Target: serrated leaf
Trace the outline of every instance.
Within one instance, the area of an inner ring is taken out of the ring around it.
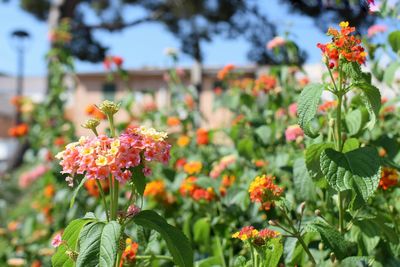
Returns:
[[[81,188],[87,180],[87,179],[86,175],[81,181],[78,186],[74,191],[74,192],[70,201],[70,208],[72,208],[72,206],[73,206],[78,193]]]
[[[332,250],[337,258],[341,260],[356,253],[356,244],[348,241],[344,238],[342,234],[335,229],[329,225],[323,222],[318,220],[311,225],[320,233],[322,241]]]
[[[388,37],[389,44],[391,45],[392,50],[396,53],[398,53],[400,49],[400,31],[398,30],[390,33]]]
[[[283,253],[283,245],[282,240],[279,236],[279,238],[273,238],[266,243],[264,254],[261,256],[264,258],[264,262],[269,264],[267,265],[273,267],[274,267],[278,266],[279,262],[280,259]]]
[[[328,148],[334,148],[334,144],[332,143],[321,143],[319,144],[313,144],[306,149],[305,156],[305,161],[308,172],[311,178],[315,180],[319,180],[320,179],[324,176],[321,170],[320,163],[320,156],[323,151]]]
[[[137,214],[133,219],[134,222],[139,225],[150,229],[155,230],[160,233],[162,237],[166,242],[168,248],[174,260],[175,264],[184,267],[188,266],[189,267],[193,266],[193,253],[190,242],[184,234],[176,228],[166,222],[164,218],[163,218],[155,212],[150,210],[144,210]]]
[[[294,186],[296,190],[295,198],[302,201],[305,200],[314,200],[317,198],[315,185],[314,184],[312,180],[307,171],[305,160],[301,158],[299,158],[294,162],[293,167],[293,172]]]
[[[76,265],[79,266],[91,267],[95,267],[99,266],[100,245],[101,239],[101,235],[104,227],[104,223],[100,222],[96,222],[88,225],[84,227],[80,234],[79,239],[79,254],[77,258]]]
[[[78,243],[78,239],[81,231],[84,226],[89,223],[94,221],[91,219],[76,219],[69,223],[65,229],[62,236],[62,240],[68,244],[68,248],[72,250],[76,250]],[[52,262],[52,266],[57,267],[72,267],[76,264],[66,255],[67,247],[65,244],[61,244],[57,249],[55,254],[53,255],[51,260]]]
[[[378,154],[375,148],[367,147],[363,147],[346,153],[342,153],[329,148],[325,150],[321,153],[321,169],[331,187],[338,191],[343,191],[353,189],[360,193],[365,201],[373,194],[379,184],[381,168]]]
[[[384,73],[383,80],[388,86],[393,87],[393,83],[395,79],[395,75],[397,70],[399,69],[400,65],[400,63],[397,61],[393,61],[395,62],[390,63],[388,67],[385,69]]]
[[[340,262],[340,266],[343,267],[360,267],[369,266],[368,262],[369,260],[369,258],[364,256],[355,256],[351,257],[348,257],[344,259]]]
[[[318,107],[318,106],[324,87],[322,84],[310,84],[305,87],[302,91],[299,98],[298,105],[298,109],[299,125],[303,130],[305,134],[313,138],[319,135],[314,133],[313,133],[311,129],[310,124],[311,120],[315,117]]]
[[[362,90],[362,100],[366,107],[370,115],[370,119],[366,126],[369,130],[372,130],[373,126],[374,126],[379,115],[379,113],[381,106],[381,95],[378,88],[368,83],[357,83],[359,84],[354,85]]]
[[[118,246],[121,233],[121,225],[115,221],[111,221],[104,226],[101,236],[99,259],[99,267],[106,267],[115,265],[116,256],[118,252]]]
[[[139,164],[139,165],[132,168],[131,167],[132,177],[132,182],[133,182],[138,193],[139,193],[142,197],[146,186],[146,179],[144,174],[143,171],[144,166],[143,163]]]

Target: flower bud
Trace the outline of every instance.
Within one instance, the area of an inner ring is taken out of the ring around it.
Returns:
[[[270,220],[269,219],[268,224],[272,226],[276,226],[279,224],[274,220]]]
[[[321,252],[324,248],[324,245],[321,241],[318,245],[318,248]]]
[[[119,111],[120,105],[120,103],[117,104],[111,101],[107,100],[105,100],[100,104],[99,108],[102,112],[108,116],[112,116]]]
[[[316,209],[314,213],[315,213],[316,216],[320,217],[321,215],[321,211],[318,209]]]
[[[333,264],[336,260],[336,257],[334,253],[332,251],[330,254],[330,259]]]
[[[306,202],[302,202],[299,206],[298,208],[298,212],[299,214],[303,214],[304,210],[305,210]]]
[[[76,251],[68,250],[65,252],[68,257],[75,262],[76,262],[78,255],[78,253]]]
[[[86,122],[81,125],[83,128],[90,129],[92,130],[97,128],[97,127],[100,123],[101,122],[97,119],[95,119],[91,118],[92,119],[88,119]]]

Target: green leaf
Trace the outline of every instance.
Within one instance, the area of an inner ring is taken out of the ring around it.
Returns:
[[[144,166],[143,163],[142,163],[137,166],[133,168],[131,168],[132,176],[132,181],[134,184],[138,193],[139,193],[142,197],[146,186],[146,179],[144,174],[143,171]]]
[[[69,223],[65,229],[62,236],[62,240],[68,244],[68,248],[72,250],[76,250],[80,233],[83,227],[87,224],[94,221],[90,219],[76,219]],[[61,244],[57,249],[55,254],[52,257],[52,266],[57,267],[70,267],[74,266],[74,262],[66,255],[67,247],[65,244]]]
[[[332,250],[337,258],[341,260],[356,253],[356,244],[348,241],[344,239],[343,235],[335,229],[329,225],[319,220],[315,221],[317,222],[312,223],[312,227],[316,229],[320,233],[322,241]]]
[[[166,242],[168,248],[174,260],[175,264],[185,267],[188,266],[193,266],[193,252],[189,241],[186,236],[181,233],[178,229],[170,225],[159,215],[155,212],[150,210],[144,210],[134,216],[133,221],[137,224],[141,226],[155,230],[160,233],[162,237]]]
[[[400,66],[400,63],[397,61],[393,61],[395,62],[390,63],[388,67],[386,68],[384,73],[383,80],[389,87],[393,87],[393,85],[395,77],[396,72]]]
[[[264,262],[269,264],[267,265],[273,267],[278,266],[279,262],[280,259],[283,253],[283,245],[282,240],[279,236],[279,238],[273,238],[269,240],[265,247]]]
[[[254,154],[254,142],[252,138],[244,138],[240,140],[237,147],[240,154],[243,154],[249,156],[247,157],[252,157]]]
[[[343,146],[343,151],[344,153],[347,152],[354,150],[360,147],[360,143],[359,143],[358,139],[354,138],[350,138],[346,140]]]
[[[352,136],[356,135],[363,129],[365,122],[365,121],[362,110],[358,109],[356,109],[347,113],[345,119],[346,124],[349,135]],[[366,118],[368,118],[368,115],[366,115]]]
[[[380,176],[380,167],[378,154],[375,148],[367,147],[363,147],[346,153],[342,153],[329,148],[325,150],[321,154],[321,170],[327,179],[329,184],[337,191],[343,191],[351,189],[355,189],[359,193],[360,193],[365,201],[373,194],[379,184]]]
[[[352,257],[348,257],[344,259],[344,260],[340,262],[340,266],[343,267],[359,267],[370,266],[368,263],[369,260],[368,257],[362,256],[354,256]]]
[[[328,148],[334,148],[334,144],[332,143],[320,143],[318,144],[313,144],[306,149],[305,156],[305,161],[307,169],[311,178],[315,180],[317,180],[321,179],[324,175],[321,170],[320,163],[320,156],[323,151]]]
[[[400,31],[398,30],[390,33],[388,37],[389,44],[391,45],[392,50],[396,53],[398,53],[400,49]]]
[[[256,135],[260,138],[263,144],[269,144],[271,139],[272,133],[272,132],[269,126],[264,125],[260,127],[258,127],[255,131]]]
[[[315,138],[318,134],[313,133],[311,129],[310,124],[311,120],[315,117],[318,107],[318,106],[324,87],[322,84],[310,84],[305,87],[302,91],[300,95],[298,103],[298,107],[299,125],[303,129],[305,134],[311,137]]]
[[[78,186],[74,191],[73,195],[70,201],[70,208],[72,208],[72,206],[73,206],[77,195],[79,191],[84,184],[87,180],[87,179],[86,175],[81,181]]]
[[[299,158],[294,162],[293,167],[293,172],[294,186],[296,190],[295,198],[302,201],[305,200],[316,200],[317,196],[316,193],[316,189],[314,184],[312,180],[307,171],[307,170],[304,158]]]
[[[362,90],[362,100],[366,107],[370,116],[370,120],[367,124],[366,127],[370,130],[372,130],[373,126],[374,126],[379,115],[379,113],[381,106],[381,96],[378,88],[368,83],[358,83],[354,85]]]
[[[100,266],[99,265],[100,248],[101,238],[102,232],[104,227],[104,223],[100,222],[96,222],[88,225],[84,227],[80,234],[79,239],[79,254],[76,263],[77,266],[94,267]]]
[[[116,256],[118,252],[118,248],[121,231],[121,225],[115,221],[111,221],[105,225],[102,232],[101,236],[100,247],[100,252],[99,267],[106,267],[115,265]]]
[[[198,220],[197,220],[193,227],[194,239],[195,242],[201,243],[206,245],[209,244],[210,238],[210,233],[211,227],[210,222],[208,218],[202,218]]]

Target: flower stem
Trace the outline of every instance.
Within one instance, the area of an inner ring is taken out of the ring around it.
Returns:
[[[292,221],[289,217],[284,207],[281,207],[281,210],[285,218],[293,232],[293,236],[298,240],[308,256],[310,261],[312,262],[312,266],[316,266],[316,262],[313,256],[308,247],[304,241],[300,231],[298,231]]]
[[[341,128],[341,124],[342,100],[343,96],[341,92],[337,95],[338,99],[337,113],[336,120],[336,131],[337,129],[336,138],[336,148],[340,153],[342,150],[342,143]],[[344,231],[344,211],[343,198],[343,194],[340,190],[338,193],[338,197],[339,221],[339,230],[342,234]]]
[[[101,185],[101,184],[98,179],[95,179],[97,185],[99,189],[100,193],[103,203],[104,208],[106,215],[107,221],[109,221],[108,209],[106,200],[105,195],[105,194]]]

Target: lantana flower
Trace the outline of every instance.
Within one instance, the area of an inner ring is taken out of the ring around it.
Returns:
[[[166,164],[170,157],[170,145],[164,140],[168,137],[166,133],[156,131],[156,129],[143,127],[130,128],[118,137],[112,138],[104,135],[100,135],[95,137],[81,137],[79,141],[71,144],[67,145],[65,150],[56,155],[56,158],[61,159],[60,164],[63,168],[62,173],[65,173],[72,177],[76,174],[83,174],[89,179],[105,179],[112,175],[119,181],[124,183],[130,179],[132,174],[130,169],[139,165],[142,163],[144,166],[143,171],[146,176],[150,170],[147,166],[147,162],[156,161]]]
[[[276,200],[279,200],[283,192],[283,188],[279,187],[278,185],[274,184],[275,177],[270,175],[266,176],[267,175],[261,175],[263,176],[258,176],[254,179],[250,185],[248,192],[250,193],[250,198],[252,202],[256,202],[261,204],[261,209],[268,211],[272,206]]]
[[[264,245],[270,240],[279,236],[280,234],[279,232],[266,228],[259,231],[252,226],[245,226],[239,231],[233,234],[232,237],[233,238],[239,239],[243,241],[247,241],[254,245],[258,246],[262,246]]]
[[[361,39],[351,34],[355,32],[355,27],[350,27],[348,22],[342,22],[338,25],[340,26],[340,30],[332,28],[328,29],[327,35],[332,37],[332,41],[328,43],[324,44],[318,43],[316,47],[319,47],[323,53],[326,62],[330,69],[337,68],[339,64],[339,59],[342,58],[349,62],[355,62],[359,64],[365,64],[367,54],[364,49],[361,45]]]

